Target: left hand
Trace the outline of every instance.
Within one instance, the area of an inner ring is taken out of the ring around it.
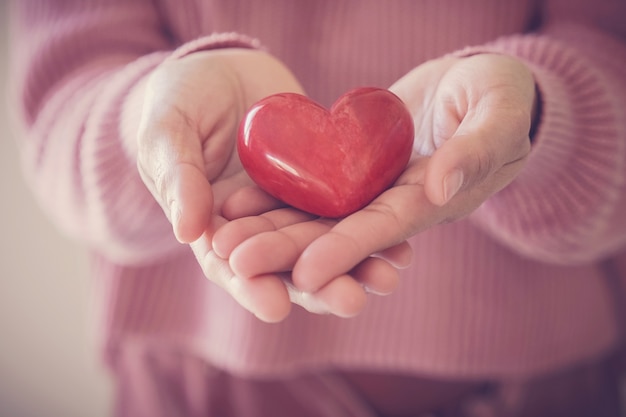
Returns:
[[[492,195],[510,183],[523,167],[530,150],[529,131],[537,98],[534,80],[528,68],[518,60],[504,55],[480,54],[462,58],[448,57],[430,61],[419,66],[395,83],[390,89],[406,103],[414,119],[416,132],[414,153],[408,166],[396,183],[366,207],[340,220],[312,219],[285,223],[282,219],[289,217],[294,209],[284,209],[259,215],[248,213],[240,201],[245,201],[245,192],[259,193],[250,189],[224,203],[224,214],[233,220],[215,233],[213,244],[219,254],[228,259],[232,270],[239,275],[250,278],[270,273],[291,271],[291,280],[296,288],[305,293],[323,291],[340,277],[351,277],[359,284],[360,278],[353,273],[374,260],[385,262],[386,268],[408,266],[410,254],[406,239],[434,225],[459,219],[469,214]],[[356,314],[364,305],[343,305],[340,298],[334,307],[325,312],[336,310]],[[384,287],[392,281],[379,280],[377,285]]]

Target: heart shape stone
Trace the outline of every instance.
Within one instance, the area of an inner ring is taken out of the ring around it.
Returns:
[[[293,207],[324,217],[343,217],[365,206],[394,183],[408,163],[413,145],[414,129],[412,118],[403,102],[389,90],[367,87],[352,90],[341,96],[329,110],[302,95],[291,93],[280,93],[261,100],[250,108],[239,126],[237,148],[242,165],[254,182],[266,192]]]

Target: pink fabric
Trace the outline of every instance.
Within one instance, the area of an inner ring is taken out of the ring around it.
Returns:
[[[207,364],[201,359],[168,348],[136,345],[115,353],[112,368],[116,374],[117,386],[117,401],[114,412],[117,417],[205,417],[213,416],[234,417],[377,417],[369,405],[339,376],[331,373],[313,374],[296,378],[288,378],[272,380],[260,380],[237,378]]]
[[[599,261],[626,248],[626,27],[626,3],[612,0],[519,0],[327,1],[165,0],[32,0],[14,2],[12,84],[26,174],[42,205],[61,229],[90,247],[94,254],[95,298],[101,305],[100,333],[104,347],[111,350],[129,340],[168,341],[216,365],[240,374],[274,376],[303,370],[333,367],[397,370],[452,377],[508,377],[533,375],[603,354],[616,345],[615,294],[609,292]],[[125,130],[122,110],[135,85],[175,50],[229,46],[223,36],[205,37],[213,33],[227,34],[234,46],[259,47],[252,37],[289,65],[313,98],[327,105],[346,90],[359,85],[387,86],[423,61],[466,48],[510,54],[524,60],[534,72],[543,99],[541,121],[530,160],[517,180],[478,209],[469,219],[434,228],[411,239],[416,260],[404,271],[400,291],[386,298],[373,298],[363,315],[349,320],[309,314],[297,309],[283,324],[262,324],[204,278],[188,248],[177,243],[162,212],[140,180],[133,155],[133,139]]]
[[[240,378],[207,364],[204,360],[166,345],[155,346],[151,344],[130,343],[111,354],[111,368],[116,377],[116,400],[114,411],[115,417],[295,417],[382,417],[359,391],[343,374],[331,371],[318,372],[271,379]],[[613,355],[591,363],[584,363],[576,367],[528,381],[509,381],[505,383],[482,383],[429,410],[409,413],[416,417],[596,417],[614,417],[619,415],[619,400],[615,368],[617,358]],[[413,394],[426,400],[422,391]],[[408,415],[405,413],[393,413],[393,416]]]

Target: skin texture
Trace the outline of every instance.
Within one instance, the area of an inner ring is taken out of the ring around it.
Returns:
[[[389,88],[406,103],[415,123],[415,150],[408,165],[394,185],[361,210],[339,220],[323,219],[286,207],[255,187],[243,170],[234,150],[237,126],[246,109],[261,98],[281,91],[303,93],[296,79],[279,61],[262,52],[246,50],[218,50],[197,53],[162,65],[143,86],[143,113],[138,130],[138,165],[143,179],[172,222],[174,233],[181,242],[190,244],[207,277],[221,286],[243,306],[266,322],[283,321],[295,303],[310,311],[347,317],[358,314],[366,304],[368,294],[390,294],[398,284],[398,269],[409,265],[412,253],[405,239],[434,225],[463,218],[493,194],[511,182],[523,166],[530,149],[529,134],[535,96],[534,78],[522,63],[508,56],[487,54],[430,61],[412,70]]]

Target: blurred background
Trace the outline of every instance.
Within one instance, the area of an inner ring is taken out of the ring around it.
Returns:
[[[15,138],[11,136],[7,104],[8,30],[8,0],[0,0],[0,170],[0,337],[0,417],[109,417],[111,388],[105,371],[101,368],[93,334],[89,328],[92,320],[90,282],[86,255],[83,249],[63,237],[48,221],[32,197],[21,176]]]

